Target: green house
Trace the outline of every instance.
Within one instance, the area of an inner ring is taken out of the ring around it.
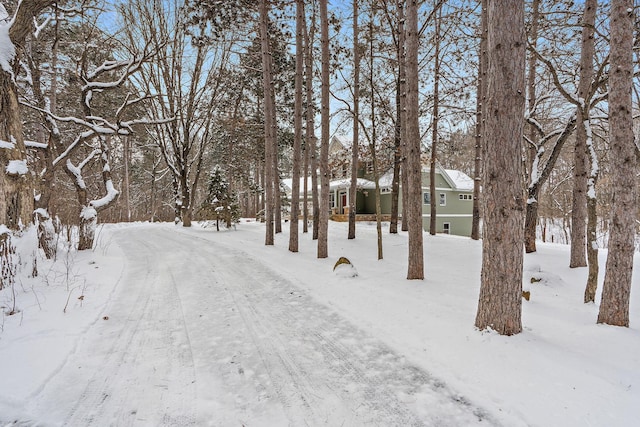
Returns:
[[[422,169],[422,196],[423,228],[428,231],[430,223],[431,202],[436,203],[436,232],[465,236],[471,236],[473,193],[473,179],[461,171],[445,169],[438,164],[436,168],[436,194],[430,195],[430,178],[429,167]],[[337,221],[347,221],[350,203],[349,199],[351,150],[350,142],[334,135],[329,146],[329,164],[331,173],[330,188],[330,219]],[[357,220],[375,221],[376,206],[375,189],[372,163],[362,159],[358,165],[356,205]],[[379,178],[381,198],[381,211],[384,222],[390,220],[392,200],[392,184],[393,174],[390,163],[383,163],[378,167],[389,171]],[[289,194],[291,190],[291,179],[281,180]],[[402,212],[402,199],[400,190],[399,203],[401,216]],[[300,179],[300,191],[302,196],[304,179]],[[311,181],[308,177],[307,188],[311,189]],[[310,196],[308,202],[310,212],[312,212]],[[390,156],[381,156],[382,159]]]
[[[430,192],[430,176],[429,169],[422,169],[422,188],[423,226],[425,230],[429,229],[431,210],[431,203],[436,203],[436,232],[465,236],[470,236],[471,232],[473,197],[473,180],[463,172],[444,168],[437,166],[435,175],[436,179],[436,194],[432,196]],[[330,207],[333,220],[346,220],[349,210],[349,196],[350,178],[330,181]],[[376,212],[375,203],[375,182],[364,178],[358,178],[356,206],[356,214],[363,219],[370,220]],[[391,212],[392,188],[392,173],[387,173],[379,179],[381,198],[381,211],[384,220],[388,220]],[[399,202],[401,214],[402,204],[402,195],[400,190]]]

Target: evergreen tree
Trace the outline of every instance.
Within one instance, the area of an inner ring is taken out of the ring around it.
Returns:
[[[208,189],[206,198],[200,210],[204,215],[206,219],[216,220],[216,228],[219,232],[219,224],[220,220],[224,221],[227,228],[230,228],[232,224],[238,221],[240,212],[236,194],[231,189],[229,183],[225,177],[223,172],[219,166],[216,166],[209,176]]]

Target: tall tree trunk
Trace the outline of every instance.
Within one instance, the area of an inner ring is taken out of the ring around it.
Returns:
[[[394,129],[394,152],[393,173],[391,193],[391,212],[389,232],[392,234],[397,234],[398,230],[399,208],[399,203],[400,199],[399,195],[400,187],[400,178],[402,157],[401,146],[402,140],[401,136],[402,128],[401,126],[400,85],[399,77],[396,82],[396,94],[395,98],[396,102],[396,121]]]
[[[525,253],[536,252],[536,231],[538,215],[538,202],[537,194],[535,198],[529,197],[527,201],[525,219],[524,241]],[[528,60],[527,85],[528,103],[528,113],[532,115],[536,104],[536,76],[537,58],[534,52],[530,52]],[[537,154],[537,138],[538,130],[532,125],[530,125],[528,135],[530,143],[527,147],[528,173],[530,181],[535,175],[535,171],[532,169],[536,167],[534,160]],[[529,39],[532,47],[535,51],[537,45],[539,22],[539,0],[532,0],[532,13],[530,35]]]
[[[373,169],[375,188],[376,229],[377,233],[377,252],[378,260],[383,259],[383,244],[382,240],[381,213],[381,197],[379,181],[379,174],[376,145],[377,141],[376,126],[376,115],[374,91],[374,58],[373,35],[373,17],[369,24],[369,40],[370,44],[369,61],[370,59],[369,67],[370,71],[369,78],[369,83],[371,90],[371,130],[370,153],[372,157]]]
[[[482,158],[483,146],[485,139],[486,96],[487,74],[486,76],[487,60],[487,0],[481,0],[481,10],[480,43],[478,57],[479,64],[478,69],[477,94],[476,103],[476,128],[475,147],[474,170],[473,202],[472,211],[472,223],[471,238],[477,241],[480,237],[480,224],[481,214],[480,210],[481,202],[481,194]]]
[[[303,57],[303,40],[304,0],[296,0],[296,46],[295,79],[294,112],[294,133],[293,156],[292,190],[290,228],[289,251],[298,253],[299,211],[300,189],[300,170],[301,150],[302,128],[302,97]]]
[[[398,119],[400,123],[400,184],[402,205],[401,226],[402,231],[408,231],[408,217],[406,209],[406,202],[409,198],[408,191],[409,186],[407,176],[407,113],[406,115],[407,106],[406,91],[407,87],[406,83],[406,67],[407,63],[406,56],[406,39],[405,12],[406,0],[396,0],[396,4],[398,11],[398,59],[399,97],[399,108]]]
[[[406,30],[406,150],[406,169],[408,185],[407,198],[403,200],[404,211],[408,217],[408,267],[407,280],[424,279],[424,262],[423,239],[422,212],[421,144],[419,127],[418,72],[418,49],[419,45],[418,22],[418,0],[409,0],[407,9]]]
[[[265,220],[266,224],[265,239],[265,245],[274,245],[274,229],[275,191],[274,184],[275,180],[274,171],[274,160],[277,141],[275,131],[274,115],[275,101],[273,98],[272,63],[268,31],[269,11],[269,0],[261,0],[260,5],[260,29],[261,41],[263,89],[264,97],[263,107],[264,111],[265,153],[265,160],[264,164],[265,172],[264,188],[265,194]]]
[[[186,166],[180,169],[180,177],[181,199],[182,200],[181,207],[181,215],[183,227],[191,227],[192,223],[192,208],[190,204],[191,198],[189,184],[188,170],[187,170]]]
[[[317,152],[317,140],[314,129],[315,123],[315,117],[313,93],[313,44],[315,29],[315,18],[313,18],[311,29],[305,32],[305,75],[306,97],[307,110],[306,111],[306,145],[311,161],[312,204],[312,218],[313,222],[312,233],[312,240],[318,240],[319,208],[318,179],[317,171],[318,169]]]
[[[486,140],[484,146],[483,188],[484,210],[484,230],[480,296],[475,324],[479,329],[491,328],[503,335],[518,334],[522,329],[521,321],[524,220],[524,204],[522,186],[523,165],[520,156],[513,153],[522,153],[522,138],[524,125],[526,44],[524,28],[524,2],[514,2],[506,9],[499,0],[488,0],[488,80],[487,93]]]
[[[276,131],[277,127],[275,115],[275,99],[274,101],[273,110],[274,114],[272,121],[274,128],[274,135],[275,141],[272,155],[273,161],[273,174],[274,180],[273,184],[274,198],[274,233],[282,233],[282,202],[281,183],[279,169],[278,158],[279,154]]]
[[[586,0],[582,23],[580,78],[578,89],[578,98],[585,100],[583,105],[578,108],[578,134],[576,138],[584,136],[588,159],[590,163],[587,188],[587,243],[586,247],[588,266],[589,271],[585,288],[584,302],[594,302],[597,288],[599,271],[597,237],[597,209],[596,187],[599,171],[597,155],[595,151],[593,137],[590,124],[590,109],[591,93],[593,84],[595,49],[595,41],[594,37],[597,8],[597,0]]]
[[[308,199],[309,201],[308,192],[309,188],[308,187],[309,167],[310,157],[310,151],[308,141],[305,134],[305,140],[303,156],[304,156],[303,167],[303,174],[304,178],[303,185],[303,233],[308,233],[308,224],[309,218]]]
[[[571,217],[571,235],[570,268],[583,267],[587,265],[586,254],[586,232],[587,210],[587,200],[586,196],[588,184],[588,158],[586,142],[586,132],[583,123],[585,119],[584,114],[584,108],[578,108],[575,146],[574,155],[574,182]],[[579,90],[590,87],[591,82],[583,81],[582,77],[579,84]],[[584,66],[589,64],[582,62],[586,59],[582,56],[581,61],[581,78],[585,71]],[[585,4],[585,14],[589,12]],[[581,48],[585,49],[584,40]],[[591,64],[591,75],[593,69]]]
[[[611,0],[611,35],[609,89],[609,118],[611,139],[610,146],[610,157],[616,160],[611,164],[613,193],[611,211],[609,246],[602,297],[597,322],[612,325],[629,327],[629,303],[634,253],[635,222],[638,209],[638,193],[635,179],[629,179],[637,176],[638,166],[634,141],[632,107],[634,17],[633,0]]]
[[[360,75],[360,59],[358,19],[359,15],[358,4],[359,0],[353,0],[353,59],[354,63],[353,76],[353,137],[352,148],[351,171],[351,177],[349,195],[348,239],[354,239],[356,236],[356,210],[357,188],[357,172],[359,156],[359,109]]]
[[[430,213],[430,226],[429,230],[431,235],[436,235],[437,209],[437,200],[439,200],[436,196],[436,174],[437,156],[438,134],[439,108],[439,91],[440,69],[440,36],[441,2],[433,7],[438,7],[438,11],[435,17],[435,32],[434,36],[435,40],[434,65],[434,83],[433,94],[434,98],[432,128],[432,141],[430,165],[430,192],[431,196]]]
[[[123,187],[125,207],[126,218],[126,222],[131,222],[131,214],[130,187],[129,167],[130,159],[130,143],[129,136],[123,136],[123,160],[124,166]]]
[[[329,31],[327,5],[327,0],[320,0],[321,42],[321,56],[322,60],[321,81],[321,139],[320,162],[320,175],[321,185],[319,214],[318,235],[317,258],[328,258],[328,223],[329,205],[330,201],[329,196],[329,175],[328,158],[329,136],[330,131],[329,126],[329,80],[330,74],[329,41]]]

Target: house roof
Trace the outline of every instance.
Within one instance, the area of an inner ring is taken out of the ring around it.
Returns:
[[[452,189],[462,191],[473,191],[474,182],[473,179],[461,171],[450,169],[444,169],[439,162],[436,165],[436,172],[440,174],[451,187]],[[423,167],[422,170],[423,173],[429,173],[431,168],[427,167]]]
[[[352,179],[348,178],[341,179],[330,181],[330,189],[349,188],[351,184],[351,180]],[[357,185],[356,183],[357,188],[368,189],[375,189],[375,182],[362,178],[357,178]]]
[[[462,171],[455,170],[449,169],[445,169],[447,174],[453,182],[457,190],[468,191],[472,191],[474,187],[474,180]]]

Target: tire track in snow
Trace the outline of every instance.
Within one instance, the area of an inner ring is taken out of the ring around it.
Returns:
[[[271,381],[292,425],[393,425],[412,426],[435,425],[442,426],[473,425],[498,425],[496,420],[426,372],[408,363],[383,344],[360,331],[337,314],[314,300],[292,283],[246,253],[190,234],[189,237],[217,246],[216,256],[212,261],[216,275],[232,299],[268,372]]]
[[[109,319],[96,326],[71,358],[68,364],[44,391],[41,403],[57,398],[67,392],[64,387],[74,380],[86,384],[76,396],[66,398],[72,402],[61,424],[72,426],[123,426],[132,425],[183,426],[196,425],[193,404],[195,397],[194,374],[187,334],[174,282],[170,280],[162,269],[153,268],[151,247],[138,240],[133,248],[124,246],[125,252],[142,250],[149,255],[148,262],[130,265],[123,287],[109,304]]]

